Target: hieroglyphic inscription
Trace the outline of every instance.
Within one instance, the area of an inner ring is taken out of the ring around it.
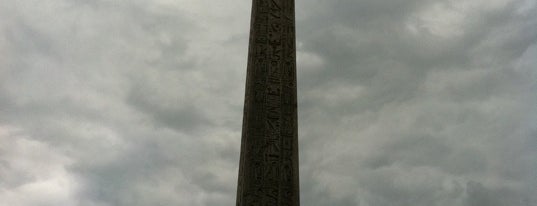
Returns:
[[[276,206],[280,205],[299,206],[298,175],[298,151],[297,128],[295,31],[294,12],[294,0],[253,0],[245,100],[238,187],[237,192],[237,206]]]

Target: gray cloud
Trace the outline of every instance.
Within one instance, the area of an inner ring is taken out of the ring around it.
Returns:
[[[324,171],[307,179],[318,183],[302,185],[323,185],[325,189],[318,194],[332,194],[327,199],[346,198],[353,205],[484,205],[486,200],[501,205],[535,204],[532,198],[535,190],[532,172],[536,164],[520,165],[523,156],[536,154],[527,150],[520,151],[524,144],[534,145],[534,109],[535,96],[530,90],[535,88],[535,73],[528,67],[518,65],[520,61],[534,61],[527,58],[534,53],[536,30],[522,25],[535,25],[534,14],[526,13],[536,8],[524,8],[523,3],[515,1],[485,6],[455,1],[440,3],[432,1],[406,1],[399,6],[382,2],[371,3],[362,1],[334,1],[330,3],[319,3],[318,13],[308,14],[303,10],[299,42],[301,50],[308,57],[315,57],[319,63],[303,68],[299,80],[302,150],[302,170]],[[508,200],[497,201],[503,196],[491,195],[485,197],[480,193],[491,194],[502,190]],[[328,205],[312,200],[309,205]],[[434,21],[427,18],[439,18]]]
[[[15,206],[77,205],[85,206],[156,205],[234,205],[238,163],[248,35],[250,1],[92,1],[0,1],[0,111],[0,202]],[[299,80],[299,116],[301,199],[303,205],[355,205],[366,206],[403,205],[474,206],[535,205],[537,188],[537,126],[537,75],[535,71],[537,50],[537,6],[530,0],[460,1],[409,0],[405,1],[339,1],[297,1],[297,33]]]

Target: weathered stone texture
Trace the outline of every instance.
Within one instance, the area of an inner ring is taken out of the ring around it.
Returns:
[[[294,0],[253,0],[245,98],[240,163],[237,196],[237,206],[299,206],[298,144],[297,131],[296,63]]]

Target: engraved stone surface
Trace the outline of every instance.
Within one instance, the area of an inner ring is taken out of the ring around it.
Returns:
[[[295,26],[294,0],[252,0],[252,10],[246,85],[241,148],[239,173],[237,193],[237,206],[299,206],[298,142],[297,121]]]

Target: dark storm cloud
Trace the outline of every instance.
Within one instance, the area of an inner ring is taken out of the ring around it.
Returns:
[[[515,205],[523,205],[521,206],[531,205],[529,198],[521,195],[521,194],[506,188],[486,188],[480,183],[470,181],[467,185],[467,193],[468,197],[466,200],[466,206],[475,206],[488,205],[492,206]]]
[[[15,206],[57,205],[106,206],[135,205],[233,205],[235,195],[248,35],[250,1],[107,1],[4,1],[0,0],[0,114],[0,202]],[[530,0],[458,1],[411,0],[399,1],[357,0],[297,1],[297,25],[301,199],[302,205],[356,205],[365,206],[404,205],[473,206],[536,205],[537,137],[537,75],[535,71],[537,51],[537,6]]]
[[[186,132],[201,127],[207,127],[211,125],[207,117],[199,113],[201,108],[198,108],[186,102],[182,104],[176,105],[168,105],[168,108],[164,107],[161,105],[155,105],[156,102],[152,102],[144,97],[150,97],[151,94],[138,90],[134,90],[129,96],[128,101],[134,106],[138,108],[142,111],[147,113],[154,118],[154,120],[162,124],[166,127],[174,128],[175,129]]]

